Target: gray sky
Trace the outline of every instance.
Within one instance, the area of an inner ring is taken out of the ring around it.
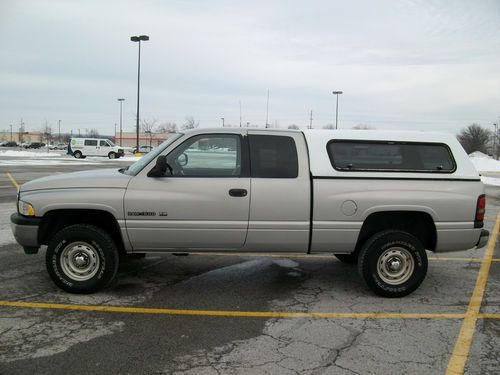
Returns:
[[[17,129],[22,118],[28,130],[39,130],[46,119],[56,131],[58,119],[62,122],[62,131],[96,128],[102,133],[111,135],[119,118],[118,97],[126,98],[123,109],[124,130],[132,130],[135,123],[137,76],[137,44],[130,41],[130,36],[144,34],[151,37],[141,48],[141,118],[182,124],[186,116],[193,116],[203,126],[220,126],[224,116],[227,124],[239,125],[239,103],[241,99],[243,123],[264,126],[266,117],[266,95],[270,89],[269,122],[284,128],[293,123],[305,128],[309,121],[309,111],[313,110],[313,127],[334,123],[335,102],[332,90],[344,90],[339,99],[339,127],[346,129],[361,123],[377,128],[436,130],[455,132],[474,121],[490,128],[500,117],[500,1],[404,1],[390,0],[260,1],[193,1],[0,0],[0,29],[2,37],[0,60],[0,130]]]

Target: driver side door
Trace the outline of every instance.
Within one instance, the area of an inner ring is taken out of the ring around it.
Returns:
[[[144,172],[131,180],[125,196],[125,209],[127,232],[134,250],[203,249],[211,250],[237,249],[243,247],[247,236],[250,199],[250,183],[248,161],[248,149],[246,137],[239,134],[204,134],[191,136],[168,154],[167,161],[173,172],[164,177],[147,177]]]

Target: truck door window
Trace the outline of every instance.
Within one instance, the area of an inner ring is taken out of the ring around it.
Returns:
[[[110,147],[110,146],[106,141],[102,140],[100,142],[100,146],[103,147]]]
[[[254,135],[249,136],[251,167],[251,177],[262,178],[297,178],[298,174],[298,160],[295,142],[292,137],[286,136]]]
[[[189,139],[172,151],[167,157],[167,163],[173,168],[173,177],[239,177],[241,174],[241,138],[239,135],[227,134],[211,134],[205,135],[195,136]]]

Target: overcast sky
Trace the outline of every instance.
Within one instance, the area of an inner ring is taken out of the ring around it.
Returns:
[[[141,47],[141,119],[156,119],[159,123],[174,122],[181,126],[187,116],[193,116],[203,126],[221,126],[223,116],[226,123],[239,127],[241,102],[243,123],[264,126],[266,119],[266,97],[270,90],[269,123],[285,128],[292,123],[304,128],[309,122],[309,112],[313,111],[313,128],[334,122],[336,102],[331,90],[343,90],[339,100],[339,128],[350,128],[361,123],[375,128],[437,130],[455,133],[473,121],[490,128],[500,117],[500,0],[457,1],[337,0],[311,1],[236,1],[193,1],[15,0],[0,0],[0,30],[2,37],[0,60],[0,130],[17,129],[22,118],[28,131],[40,130],[46,120],[55,130],[60,119],[62,131],[97,128],[101,133],[112,134],[119,117],[119,97],[126,98],[123,108],[123,130],[132,130],[135,124],[138,44],[130,41],[130,36],[144,34],[151,38]]]

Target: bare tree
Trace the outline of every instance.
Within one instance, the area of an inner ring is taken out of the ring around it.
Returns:
[[[181,129],[186,130],[197,128],[199,125],[199,120],[197,123],[194,118],[195,117],[189,116],[188,115],[185,119],[185,123],[182,125]]]
[[[374,127],[364,124],[359,124],[355,126],[351,129],[360,130],[370,130],[375,129]]]
[[[149,146],[152,147],[152,139],[155,133],[157,120],[155,119],[145,119],[141,120],[141,127],[142,131],[148,135],[149,139]]]
[[[293,129],[298,130],[299,128],[299,126],[295,124],[292,124],[288,126],[288,129]]]
[[[483,128],[478,124],[474,123],[461,130],[461,131],[457,136],[458,141],[459,141],[467,153],[469,154],[475,151],[479,151],[485,153],[487,152],[487,148],[491,133],[488,129]]]
[[[51,133],[52,131],[50,126],[49,125],[48,121],[45,121],[42,127],[40,138],[40,142],[44,142],[44,139],[48,145],[49,144],[51,139]]]
[[[167,122],[163,124],[160,124],[157,128],[157,132],[162,133],[176,133],[178,128],[176,123],[171,122]]]
[[[94,128],[92,129],[90,129],[87,133],[87,137],[92,138],[99,138],[99,133],[98,129]]]

